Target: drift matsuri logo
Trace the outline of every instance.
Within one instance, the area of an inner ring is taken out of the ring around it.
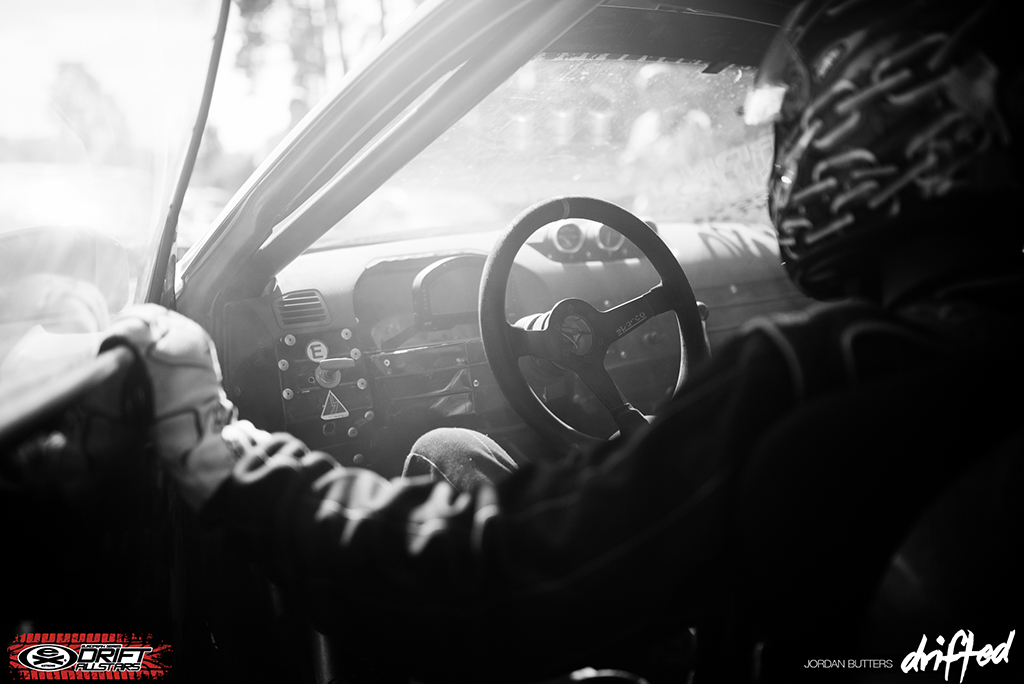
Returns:
[[[128,680],[161,678],[170,670],[168,658],[172,650],[169,645],[156,643],[151,635],[100,633],[58,634],[29,633],[18,635],[8,648],[9,664],[12,676],[17,679],[59,679],[63,680],[90,679],[115,679]]]

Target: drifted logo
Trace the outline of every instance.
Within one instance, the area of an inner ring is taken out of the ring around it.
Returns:
[[[901,668],[904,673],[908,673],[912,670],[925,672],[934,658],[933,671],[937,671],[941,665],[945,663],[945,680],[949,681],[950,666],[958,660],[962,660],[959,682],[963,682],[969,662],[973,657],[979,667],[1007,662],[1015,631],[1010,631],[1006,641],[995,646],[988,644],[978,650],[974,650],[974,634],[970,631],[958,630],[950,640],[944,654],[939,648],[926,653],[928,639],[927,635],[923,635],[916,651],[909,652],[901,663]],[[940,647],[946,644],[945,637],[939,636],[935,640]],[[962,650],[957,653],[956,648],[959,641]]]
[[[58,677],[62,679],[121,679],[127,674],[132,678],[161,678],[169,669],[168,657],[171,651],[170,646],[158,643],[149,635],[103,634],[49,634],[31,633],[19,635],[8,647],[10,670],[14,678],[29,679]]]

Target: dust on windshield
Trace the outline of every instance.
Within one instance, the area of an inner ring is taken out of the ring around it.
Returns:
[[[579,59],[535,60],[528,63],[320,239],[316,246],[350,244],[501,228],[524,208],[555,195],[590,195],[611,201],[655,222],[735,221],[750,224],[768,224],[764,186],[773,153],[771,128],[745,126],[739,111],[755,70],[733,67],[709,74],[705,64]]]

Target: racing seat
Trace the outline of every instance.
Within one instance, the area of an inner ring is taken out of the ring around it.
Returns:
[[[898,669],[903,658],[916,648],[923,634],[929,637],[928,651],[935,649],[935,637],[942,635],[948,640],[959,630],[972,630],[976,635],[975,649],[1006,641],[1010,631],[1020,627],[1011,620],[1024,615],[1024,591],[1020,590],[1024,567],[1017,541],[1024,538],[1024,429],[1019,429],[1006,442],[952,483],[920,517],[891,560],[864,621],[860,640],[866,652],[895,655],[892,673],[904,676]],[[971,663],[966,674],[973,681],[1024,681],[1024,671],[1019,658],[983,670]],[[955,672],[959,663],[950,668]]]
[[[873,381],[809,402],[766,437],[743,473],[737,496],[735,574],[724,580],[734,585],[720,618],[709,623],[699,644],[696,681],[791,682],[803,675],[809,680],[876,682],[905,676],[899,665],[927,633],[933,650],[935,636],[951,637],[959,629],[973,629],[982,645],[1002,643],[1014,625],[1002,624],[1008,615],[1022,615],[1020,583],[1023,567],[1012,541],[1022,538],[1022,409],[1019,368],[996,376],[981,369],[931,368]],[[812,659],[871,659],[891,660],[889,667],[829,672],[804,667]],[[1012,680],[1007,664],[982,669],[972,665],[972,679]]]

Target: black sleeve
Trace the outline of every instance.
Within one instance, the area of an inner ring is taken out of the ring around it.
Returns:
[[[513,679],[519,669],[536,677],[539,663],[546,663],[553,673],[588,664],[631,634],[651,629],[693,609],[699,578],[714,571],[728,539],[733,482],[739,459],[779,413],[792,404],[791,370],[775,345],[759,331],[727,347],[689,383],[653,424],[627,441],[617,440],[570,465],[528,465],[497,486],[460,494],[444,482],[386,480],[367,470],[344,468],[286,435],[276,435],[269,446],[247,454],[203,514],[227,528],[230,537],[307,609],[318,628],[367,645],[387,634],[388,657],[406,658],[411,672],[426,680],[441,673],[450,682],[478,676],[486,663],[502,662],[502,675]]]

